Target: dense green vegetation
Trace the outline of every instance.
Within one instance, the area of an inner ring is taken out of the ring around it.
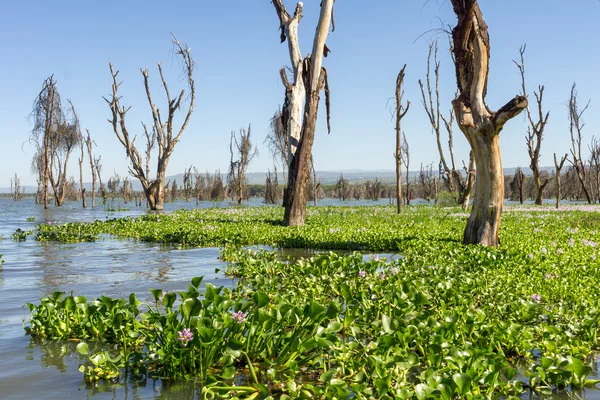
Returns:
[[[178,293],[153,290],[151,303],[143,303],[133,295],[126,299],[99,298],[90,302],[83,296],[56,293],[42,299],[39,305],[29,304],[31,319],[27,332],[39,339],[81,339],[78,350],[90,358],[81,368],[87,380],[156,377],[171,379],[200,378],[206,397],[341,398],[452,398],[458,396],[477,398],[515,395],[528,388],[540,392],[597,384],[589,377],[600,342],[598,338],[600,314],[600,272],[597,261],[600,214],[592,212],[515,211],[504,215],[500,249],[459,244],[466,216],[456,209],[412,208],[399,217],[391,207],[326,207],[309,209],[306,227],[288,229],[279,225],[283,211],[275,207],[200,210],[84,224],[39,225],[37,236],[39,240],[96,240],[104,234],[189,246],[224,246],[222,257],[232,262],[226,273],[237,278],[234,289],[216,288],[196,277],[186,289]],[[290,261],[278,259],[277,253],[239,248],[251,244],[269,244],[281,247],[364,250],[401,254],[391,260],[362,254],[330,255]],[[103,342],[117,345],[90,352],[90,343]]]

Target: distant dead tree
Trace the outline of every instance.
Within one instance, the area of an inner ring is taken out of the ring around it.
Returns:
[[[19,201],[23,199],[24,197],[24,189],[21,185],[21,181],[17,174],[15,172],[14,178],[11,178],[11,198],[15,201]]]
[[[425,166],[421,162],[421,165],[418,177],[418,183],[420,184],[422,193],[422,197],[429,202],[436,199],[436,179],[435,174],[433,170],[433,165],[432,163]]]
[[[107,199],[107,191],[105,185],[103,184],[101,172],[102,170],[101,155],[99,156],[94,157],[94,164],[98,179],[100,187],[100,194],[102,198],[103,202],[103,205],[106,205]]]
[[[550,180],[546,179],[542,182],[540,175],[539,162],[540,153],[543,135],[549,116],[549,112],[544,113],[542,107],[544,90],[544,86],[540,85],[537,92],[533,91],[536,99],[537,107],[537,115],[534,117],[529,107],[526,108],[528,123],[526,140],[530,163],[530,167],[533,173],[533,181],[536,187],[537,192],[535,198],[535,205],[542,205],[543,192]],[[525,81],[525,67],[524,56],[527,45],[523,45],[520,49],[520,62],[514,61],[520,72],[522,84],[522,95],[528,97]]]
[[[401,213],[403,208],[402,183],[402,165],[403,161],[402,152],[402,145],[403,143],[402,138],[401,121],[408,111],[410,107],[410,101],[407,101],[405,108],[402,104],[402,98],[404,94],[402,87],[405,75],[406,63],[398,74],[396,81],[395,100],[396,100],[394,114],[396,118],[395,124],[396,138],[396,146],[394,155],[396,167],[396,189],[397,213]]]
[[[179,194],[177,181],[174,179],[171,185],[171,202],[176,202]]]
[[[345,201],[349,199],[352,193],[352,188],[349,183],[349,181],[343,177],[343,173],[341,173],[339,178],[335,186],[336,197],[341,201]]]
[[[107,183],[107,187],[110,193],[111,199],[114,200],[120,194],[121,190],[121,179],[120,175],[116,173],[116,171],[115,170],[113,176],[110,177]]]
[[[452,49],[459,94],[453,103],[457,123],[468,141],[474,154],[476,168],[475,196],[470,216],[464,234],[464,244],[479,244],[495,247],[499,245],[499,227],[504,198],[504,181],[500,148],[499,135],[506,122],[527,108],[527,97],[517,96],[495,112],[490,111],[485,102],[489,69],[490,45],[488,30],[477,0],[450,0],[458,19],[456,27],[452,31]]]
[[[365,183],[365,187],[366,197],[368,200],[377,201],[380,199],[382,190],[382,182],[377,177],[374,181],[368,180]]]
[[[556,185],[557,190],[556,203],[556,208],[558,209],[560,205],[561,195],[561,171],[563,167],[565,162],[568,158],[568,154],[565,154],[561,159],[559,163],[556,156],[556,152],[555,154],[554,152],[555,175]]]
[[[409,144],[406,138],[406,134],[403,132],[402,144],[401,149],[401,154],[402,162],[406,169],[406,184],[405,203],[407,206],[410,205],[411,195],[412,197],[412,192],[410,188],[409,170],[410,166],[410,153]]]
[[[588,160],[589,170],[589,177],[588,179],[591,190],[591,194],[594,202],[600,202],[600,143],[596,137],[594,136],[588,146],[590,153],[589,162]]]
[[[582,138],[582,131],[585,125],[582,119],[583,115],[588,108],[590,103],[589,100],[583,109],[579,108],[578,99],[578,95],[575,82],[572,87],[569,102],[569,112],[570,134],[572,144],[571,153],[571,158],[569,160],[576,172],[582,189],[589,204],[591,204],[592,200],[588,180],[588,170],[586,167],[586,163],[583,159],[581,154]]]
[[[444,173],[442,177],[449,192],[458,194],[457,200],[464,210],[467,208],[474,181],[470,175],[474,169],[474,157],[472,151],[470,154],[469,169],[465,167],[466,177],[462,173],[457,167],[455,162],[453,134],[454,110],[450,110],[449,116],[447,119],[440,110],[440,96],[439,91],[440,63],[437,56],[438,52],[438,40],[429,44],[425,85],[420,79],[418,82],[420,87],[422,98],[422,103],[436,138],[437,147],[440,158],[441,169]],[[450,164],[448,164],[442,145],[442,138],[441,127],[442,121],[449,139],[447,141],[449,152]],[[431,71],[433,55],[433,70],[435,82],[432,84]],[[435,84],[435,90],[433,86]]]
[[[275,166],[273,174],[269,169],[266,177],[265,188],[265,196],[264,201],[268,204],[277,204],[279,200],[279,189],[277,169]]]
[[[91,138],[90,132],[86,128],[87,137],[86,135],[85,142],[89,159],[91,173],[92,181],[91,199],[92,203],[92,208],[96,207],[95,206],[95,195],[96,183],[97,173],[94,161],[92,150],[92,146],[94,143]]]
[[[212,180],[210,184],[210,200],[215,201],[223,201],[226,197],[226,192],[225,187],[220,170],[216,170],[214,174]]]
[[[517,167],[514,174],[513,179],[510,185],[512,193],[512,200],[518,200],[521,205],[524,201],[524,195],[525,175],[521,168]]]
[[[80,148],[81,153],[78,159],[79,169],[79,187],[83,209],[87,207],[86,192],[83,182],[83,165],[85,153],[85,140],[81,131],[80,126],[79,119],[73,104],[69,98],[68,100],[69,105],[70,105],[74,120],[74,125],[77,132],[78,137],[78,141]]]
[[[277,110],[270,120],[270,131],[267,135],[264,141],[272,155],[275,165],[281,165],[283,170],[284,184],[285,185],[286,174],[289,161],[289,140],[287,132],[287,128],[283,123],[282,114],[281,110]]]
[[[183,181],[182,189],[183,191],[183,195],[186,202],[189,202],[192,196],[192,178],[193,180],[191,169],[192,171],[192,167],[191,166],[186,170],[184,170]]]
[[[124,177],[122,181],[122,185],[120,191],[123,198],[124,203],[127,204],[133,198],[134,194],[131,179],[130,181],[129,177]]]
[[[246,175],[247,169],[252,160],[258,153],[256,146],[253,147],[251,139],[251,126],[249,125],[247,129],[241,128],[237,134],[232,130],[230,140],[230,164],[227,180],[232,200],[236,198],[240,205],[245,197]]]
[[[291,226],[300,226],[304,224],[306,209],[307,189],[310,173],[310,161],[316,128],[320,90],[325,89],[328,128],[330,132],[330,112],[329,89],[326,69],[322,67],[323,57],[328,55],[329,50],[326,45],[330,25],[333,21],[333,8],[334,0],[322,0],[320,7],[321,11],[314,39],[312,53],[303,59],[299,48],[298,27],[302,15],[303,3],[298,1],[293,17],[289,14],[284,5],[282,0],[272,0],[273,4],[280,22],[281,39],[283,43],[287,38],[293,79],[289,81],[285,69],[279,71],[286,90],[286,94],[282,114],[282,125],[286,127],[288,138],[288,176],[286,194],[284,198],[285,207],[284,220],[284,225]]]
[[[207,180],[206,176],[208,176],[208,172],[204,175],[194,166],[194,176],[195,180],[194,189],[194,196],[196,201],[196,205],[198,205],[200,201],[208,200],[209,196]]]
[[[193,77],[194,62],[191,55],[191,51],[187,44],[179,42],[174,35],[172,41],[175,53],[182,58],[185,78],[190,89],[189,104],[186,109],[184,119],[177,130],[174,121],[175,114],[182,106],[185,90],[181,90],[179,94],[172,98],[162,70],[162,63],[158,63],[158,69],[167,102],[167,116],[165,120],[154,102],[151,94],[148,69],[140,69],[143,76],[144,84],[153,119],[151,135],[144,125],[147,142],[146,160],[149,161],[151,151],[155,142],[158,152],[157,157],[156,176],[153,180],[149,175],[150,170],[148,161],[145,167],[141,156],[135,145],[135,136],[131,138],[125,122],[126,114],[131,107],[120,106],[120,97],[118,90],[121,84],[117,80],[118,71],[114,71],[112,63],[109,65],[113,82],[112,87],[112,96],[107,101],[113,117],[109,120],[115,134],[125,149],[131,164],[129,170],[130,174],[139,180],[147,200],[148,206],[151,210],[160,210],[164,209],[165,181],[166,173],[169,160],[189,121],[195,105],[195,85]]]

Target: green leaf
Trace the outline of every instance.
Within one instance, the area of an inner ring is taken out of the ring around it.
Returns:
[[[391,323],[392,321],[390,317],[386,315],[382,315],[382,327],[385,332],[389,334],[393,333],[394,332],[391,328]]]
[[[199,276],[201,277],[196,277],[192,278],[191,283],[194,287],[198,290],[200,286],[202,281],[203,281],[203,276]]]
[[[256,292],[253,296],[253,301],[255,305],[259,308],[263,308],[265,306],[269,303],[269,296],[266,294],[262,292]]]
[[[166,308],[172,308],[177,296],[175,292],[168,292],[168,293],[164,295],[164,297],[163,301]]]
[[[457,373],[452,376],[453,381],[456,383],[458,391],[459,394],[462,395],[466,394],[470,389],[472,381],[472,379],[468,374],[464,373]]]
[[[337,321],[331,321],[328,325],[326,329],[327,332],[330,333],[335,333],[339,332],[343,329],[343,325],[341,322]]]
[[[80,342],[76,347],[76,350],[79,354],[86,355],[88,354],[88,344],[84,342]]]

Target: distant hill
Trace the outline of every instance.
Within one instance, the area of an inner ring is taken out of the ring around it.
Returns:
[[[393,183],[395,180],[395,171],[391,170],[339,170],[335,171],[317,171],[317,176],[324,185],[334,184],[338,181],[340,174],[344,174],[344,178],[354,183],[363,182],[369,180],[379,179],[385,183]],[[266,172],[247,173],[247,178],[250,184],[265,184]],[[166,180],[171,181],[176,180],[179,185],[183,182],[183,173],[167,177]],[[138,180],[131,178],[134,190],[141,191],[141,186]],[[35,186],[25,186],[25,193],[36,193],[37,187]],[[504,175],[513,175],[517,168],[504,168]],[[531,176],[533,171],[528,167],[521,167],[526,176]],[[541,167],[541,171],[546,171],[550,173],[554,171],[554,167]],[[410,171],[409,176],[411,179],[419,175],[419,171]],[[10,193],[10,187],[5,188],[0,188],[0,193]],[[91,190],[91,183],[83,183],[87,190]],[[279,181],[284,182],[283,174],[279,173]],[[227,174],[222,174],[224,182]],[[406,176],[404,171],[403,176]]]

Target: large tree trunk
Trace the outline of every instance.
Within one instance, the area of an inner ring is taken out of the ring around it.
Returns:
[[[507,121],[517,115],[527,107],[527,98],[518,95],[495,113],[490,111],[485,103],[489,65],[489,54],[490,46],[487,26],[476,0],[451,0],[454,10],[458,18],[458,22],[452,33],[454,57],[459,95],[453,102],[458,125],[468,140],[473,151],[477,168],[475,196],[471,213],[464,234],[464,244],[480,244],[488,246],[499,246],[499,224],[503,206],[504,180],[499,142],[499,134]]]
[[[395,153],[396,169],[396,190],[397,212],[401,213],[403,208],[402,187],[402,173],[401,169],[402,165],[402,138],[401,121],[408,111],[410,103],[409,101],[403,111],[402,101],[403,93],[402,86],[405,73],[406,63],[397,76],[395,93],[396,101],[396,107],[395,111],[396,121],[396,149]]]
[[[499,141],[499,136],[494,133],[479,132],[474,130],[469,132],[470,140],[474,153],[475,161],[477,165],[476,176],[476,188],[473,206],[464,235],[464,243],[480,243],[490,246],[499,246],[498,236],[500,219],[503,205],[504,181]]]
[[[314,39],[312,54],[305,59],[303,63],[301,80],[304,80],[305,94],[304,117],[302,123],[302,128],[295,153],[291,156],[288,174],[288,183],[284,203],[285,210],[284,215],[284,226],[300,226],[304,225],[307,197],[306,193],[310,170],[310,161],[316,128],[319,98],[319,93],[326,84],[326,71],[321,67],[326,47],[325,43],[327,38],[332,17],[334,0],[322,0],[321,5],[321,11]],[[289,15],[285,12],[281,0],[273,2],[280,18],[284,32],[289,33],[283,26],[289,22]],[[294,65],[298,67],[297,58],[300,53],[298,42],[294,42],[288,38],[290,46],[290,56]],[[301,15],[302,3],[298,3],[295,16]],[[289,105],[293,110],[298,104]],[[293,150],[293,138],[289,139]],[[290,91],[288,86],[285,99]],[[300,74],[295,70],[296,75]]]

